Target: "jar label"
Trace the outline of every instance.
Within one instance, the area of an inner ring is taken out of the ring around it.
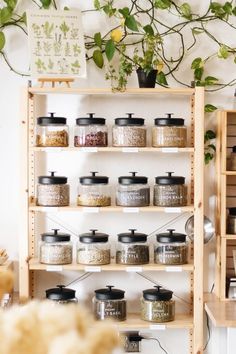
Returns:
[[[179,152],[179,148],[162,148],[161,152],[162,151],[164,153],[178,153]]]
[[[130,267],[126,267],[126,272],[142,272],[143,270],[143,268],[138,266],[128,266]]]
[[[83,207],[83,212],[90,213],[99,213],[99,207]]]
[[[167,213],[181,213],[182,209],[181,211],[181,208],[168,207],[164,209],[164,212]]]
[[[93,153],[97,153],[98,152],[98,148],[96,147],[83,147],[79,149],[79,151]]]
[[[122,152],[127,153],[138,153],[139,152],[139,148],[134,148],[130,147],[132,148],[122,148]]]
[[[53,272],[59,271],[57,272],[62,271],[63,271],[63,267],[59,265],[48,265],[50,266],[46,266],[46,271]]]
[[[168,272],[182,272],[183,268],[182,270],[182,267],[176,266],[169,266],[165,268],[165,271]]]
[[[151,324],[149,327],[150,330],[165,330],[166,328],[166,326],[165,325]]]
[[[85,272],[101,272],[101,267],[99,266],[85,266],[84,269]]]
[[[127,208],[123,208],[123,212],[126,213],[139,213],[140,209],[139,211],[139,208],[133,207],[125,207]]]

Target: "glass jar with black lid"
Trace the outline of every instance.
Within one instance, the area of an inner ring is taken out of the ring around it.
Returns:
[[[63,304],[78,303],[78,299],[76,297],[76,291],[72,289],[68,288],[67,288],[63,285],[57,285],[57,287],[55,288],[48,289],[44,292],[46,292],[46,297],[47,299],[59,304]]]
[[[131,265],[141,265],[149,263],[149,246],[147,240],[148,235],[143,233],[136,232],[136,229],[130,229],[130,232],[122,233],[118,234],[118,241],[116,253],[116,263],[120,264]]]
[[[122,321],[126,320],[126,301],[124,297],[125,291],[117,289],[110,285],[109,284],[106,288],[95,290],[95,295],[93,299],[94,309],[94,313],[95,319],[99,320],[112,319],[118,321]]]
[[[67,185],[67,177],[63,176],[55,176],[55,172],[52,171],[50,176],[38,176],[37,195],[37,205],[42,206],[51,206],[53,207],[68,206],[70,201],[70,188],[68,183]]]
[[[95,174],[99,172],[91,172],[91,176],[83,176],[79,178],[80,183],[78,189],[77,206],[94,207],[103,207],[111,205],[111,193],[109,184],[109,177],[105,176],[99,176]]]
[[[106,147],[108,144],[108,130],[106,125],[106,121],[104,118],[94,117],[94,113],[88,113],[89,117],[77,118],[76,121],[76,125],[74,129],[74,147]]]
[[[143,118],[139,118],[133,117],[133,113],[127,113],[128,117],[120,118],[115,118],[115,124],[112,131],[112,145],[116,147],[146,147],[146,128],[144,124],[145,120]]]
[[[129,207],[142,207],[150,205],[150,187],[148,184],[148,178],[144,176],[137,176],[136,173],[138,172],[130,172],[132,176],[122,176],[117,179],[119,183],[117,187],[116,196],[116,205],[120,206]]]
[[[67,124],[67,119],[63,117],[54,117],[54,113],[50,113],[50,117],[41,117],[37,118],[36,135],[36,146],[41,147],[67,147],[69,144],[69,128]]]

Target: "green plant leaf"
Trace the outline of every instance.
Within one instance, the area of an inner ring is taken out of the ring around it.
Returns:
[[[5,7],[1,9],[0,12],[0,24],[4,24],[8,22],[11,18],[12,14],[12,10],[9,7]]]
[[[17,0],[4,0],[5,4],[6,2],[7,7],[8,7],[12,10],[14,10],[16,6],[17,2]]]
[[[136,32],[140,31],[138,30],[138,26],[137,23],[133,15],[130,15],[126,17],[125,22],[125,26],[126,26],[131,30]]]
[[[203,33],[206,32],[202,29],[192,28],[192,32],[194,35],[198,35]]]
[[[206,165],[209,164],[210,161],[213,160],[214,156],[214,154],[207,152],[206,152],[204,156],[205,163]]]
[[[235,17],[236,15],[236,6],[235,6],[232,11],[232,13]]]
[[[180,11],[182,16],[187,19],[190,20],[192,19],[191,7],[190,6],[188,3],[183,3],[180,7]]]
[[[157,82],[162,85],[168,86],[168,82],[167,82],[165,74],[162,72],[161,72],[157,74]]]
[[[155,8],[163,9],[167,9],[171,7],[171,0],[155,0],[154,4]]]
[[[41,3],[43,8],[46,9],[48,9],[50,7],[51,3],[52,0],[40,0]]]
[[[206,104],[204,108],[204,110],[206,113],[213,112],[218,109],[217,108],[217,107],[211,104]]]
[[[96,45],[97,45],[100,49],[102,45],[102,41],[101,34],[102,33],[98,32],[96,33],[95,33],[94,37],[94,41]]]
[[[154,31],[151,25],[147,25],[143,27],[144,31],[148,34],[150,35],[154,35]]]
[[[236,64],[236,56],[234,59],[234,63]]]
[[[203,68],[196,68],[194,71],[194,76],[195,80],[201,80],[204,70]]]
[[[125,18],[129,16],[129,8],[128,7],[124,7],[124,8],[118,10],[123,16]]]
[[[94,51],[93,54],[93,59],[96,65],[100,68],[102,68],[104,64],[104,61],[103,56],[101,50],[98,50],[98,49]]]
[[[5,41],[5,36],[3,32],[0,32],[0,50],[1,52],[3,48],[4,48],[6,40]]]
[[[210,149],[212,149],[215,153],[216,149],[216,146],[214,144],[210,144],[206,147]]]
[[[107,56],[108,61],[111,61],[114,55],[116,47],[115,46],[114,42],[111,39],[107,41],[105,48],[106,58]]]
[[[69,7],[65,6],[64,9],[65,11],[69,11],[71,9]]]
[[[100,1],[98,0],[94,0],[93,5],[94,3],[94,7],[96,10],[100,10],[101,8]]]
[[[115,14],[116,10],[117,9],[113,8],[111,4],[108,4],[102,7],[104,12],[110,17],[111,17]]]
[[[212,140],[216,138],[216,134],[215,132],[211,130],[207,130],[205,133],[204,137],[204,141],[206,142],[210,140]]]
[[[230,2],[226,2],[223,6],[223,10],[224,10],[226,14],[231,15],[232,15],[232,4]]]
[[[205,79],[205,85],[209,86],[214,85],[220,80],[216,78],[211,76],[207,76]]]
[[[220,46],[220,47],[218,51],[218,54],[217,54],[219,58],[226,59],[229,57],[229,53],[228,48],[224,45]]]
[[[202,59],[203,58],[197,57],[199,58],[195,58],[192,63],[191,65],[191,69],[198,69],[203,67],[204,63]]]

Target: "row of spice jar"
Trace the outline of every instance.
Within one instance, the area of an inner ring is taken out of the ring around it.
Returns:
[[[175,319],[175,302],[172,298],[173,292],[169,290],[162,288],[159,286],[155,286],[154,288],[143,290],[141,301],[141,319],[146,321],[160,323],[172,321]],[[109,285],[105,288],[95,290],[95,294],[92,301],[93,303],[93,312],[96,320],[102,320],[111,319],[117,321],[122,321],[126,320],[127,314],[127,301],[125,298],[125,290],[117,289]],[[46,298],[60,304],[77,303],[78,301],[75,290],[67,288],[61,285],[54,288],[46,290]]]
[[[128,117],[118,118],[115,119],[115,124],[112,129],[112,146],[117,147],[143,147],[147,146],[147,129],[145,125],[145,119],[134,117],[132,113],[128,113]],[[89,113],[87,117],[76,118],[76,125],[74,129],[74,147],[104,147],[108,146],[108,129],[105,118],[94,117],[94,113]],[[182,118],[172,118],[172,114],[167,114],[167,118],[156,118],[154,121],[154,127],[152,127],[152,147],[186,147],[187,143],[187,129]],[[41,147],[65,147],[69,146],[69,128],[67,124],[67,119],[63,117],[55,117],[52,112],[50,117],[41,117],[37,118],[36,135],[36,146]]]
[[[167,172],[167,176],[159,176],[155,178],[153,198],[153,205],[163,207],[179,207],[187,205],[187,186],[185,183],[185,177],[172,175],[173,172]],[[150,205],[150,187],[148,184],[148,178],[144,176],[137,176],[135,172],[131,172],[131,176],[122,176],[118,178],[118,184],[116,192],[116,205],[127,207],[144,207]],[[79,178],[80,184],[78,188],[77,203],[78,206],[93,207],[103,207],[111,205],[111,189],[109,183],[109,177],[96,175],[97,172],[91,172],[90,176],[83,176]],[[67,177],[63,176],[56,176],[52,171],[50,176],[42,176],[38,177],[37,194],[37,205],[42,206],[68,206],[70,202],[69,184],[67,184]]]
[[[109,235],[104,233],[99,233],[94,228],[90,232],[79,235],[79,240],[76,249],[76,260],[78,264],[89,265],[103,265],[110,264],[111,260],[111,246],[109,242]],[[174,232],[174,229],[169,229],[164,233],[160,233],[156,235],[156,242],[154,245],[154,263],[158,264],[175,265],[182,265],[188,263],[188,244],[185,234]],[[131,229],[127,232],[118,234],[118,242],[116,248],[116,263],[126,265],[141,265],[148,264],[150,260],[150,244],[147,240],[148,234],[138,232],[134,229]],[[70,234],[59,233],[57,229],[53,229],[54,231],[41,234],[41,241],[39,247],[39,259],[40,263],[52,265],[58,265],[71,264],[73,260],[73,246]]]

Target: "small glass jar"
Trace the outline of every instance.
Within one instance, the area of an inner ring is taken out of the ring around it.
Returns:
[[[136,172],[130,172],[132,176],[122,176],[117,179],[119,183],[117,187],[116,196],[116,205],[120,206],[129,207],[144,207],[150,205],[150,187],[148,184],[148,178],[143,176],[136,176]]]
[[[94,311],[94,315],[96,320],[100,320],[111,319],[117,321],[122,321],[126,320],[126,301],[124,297],[125,291],[118,289],[112,288],[114,287],[109,285],[105,287],[107,288],[95,290],[95,295],[93,299]]]
[[[230,157],[230,170],[235,171],[236,171],[236,146],[234,146],[233,145],[232,150]]]
[[[158,264],[175,265],[182,265],[188,263],[188,243],[186,240],[186,235],[184,234],[174,232],[174,229],[168,229],[166,233],[157,234],[156,236],[157,244],[154,249],[154,262]]]
[[[154,288],[145,290],[143,292],[143,296],[141,299],[141,319],[146,321],[160,323],[166,322],[173,321],[175,317],[175,301],[171,299],[173,292],[169,290],[163,289],[159,286],[155,286]]]
[[[234,207],[230,208],[227,210],[229,211],[227,219],[227,233],[230,234],[234,234],[235,236],[236,232],[236,208]]]
[[[47,289],[46,292],[46,298],[59,304],[65,304],[78,303],[78,299],[76,297],[76,291],[72,289],[68,288],[67,288],[63,285],[57,285],[57,287],[55,288]]]
[[[155,125],[152,129],[152,146],[155,147],[186,147],[187,143],[187,128],[184,124],[184,119],[180,118],[171,118],[172,114],[168,113],[166,118],[156,118],[154,121]]]
[[[109,178],[105,176],[96,176],[96,172],[91,172],[91,176],[84,176],[79,178],[80,184],[78,188],[77,206],[94,207],[103,207],[111,205],[111,194],[110,187],[108,184]]]
[[[132,118],[133,113],[127,113],[129,117],[119,118],[115,118],[115,125],[113,126],[112,135],[113,136],[112,145],[115,147],[146,147],[146,128],[144,124],[145,120],[142,118]]]
[[[102,233],[97,233],[95,229],[92,229],[90,233],[86,233],[79,235],[79,241],[77,245],[77,263],[81,264],[90,265],[104,265],[110,263],[110,245],[108,241],[109,235]]]
[[[50,113],[51,117],[41,117],[37,118],[36,135],[36,147],[67,147],[69,144],[69,128],[66,123],[67,119],[63,117],[54,117],[54,113]]]
[[[74,131],[74,147],[106,147],[108,144],[108,130],[105,124],[106,120],[103,118],[94,118],[94,113],[88,113],[89,117],[79,118],[76,119],[76,125]]]
[[[149,246],[147,242],[147,235],[143,233],[137,233],[135,229],[130,229],[130,232],[118,234],[118,242],[116,254],[116,264],[135,265],[141,265],[149,263]]]
[[[67,177],[61,176],[55,176],[55,172],[51,172],[50,176],[38,176],[37,195],[37,205],[41,206],[52,207],[68,206],[70,202],[70,188],[68,183],[67,185]]]
[[[179,207],[187,205],[187,187],[185,184],[185,177],[179,176],[172,176],[172,172],[167,172],[168,176],[159,176],[155,178],[156,183],[154,186],[154,194],[153,203],[155,206],[166,207]]]

